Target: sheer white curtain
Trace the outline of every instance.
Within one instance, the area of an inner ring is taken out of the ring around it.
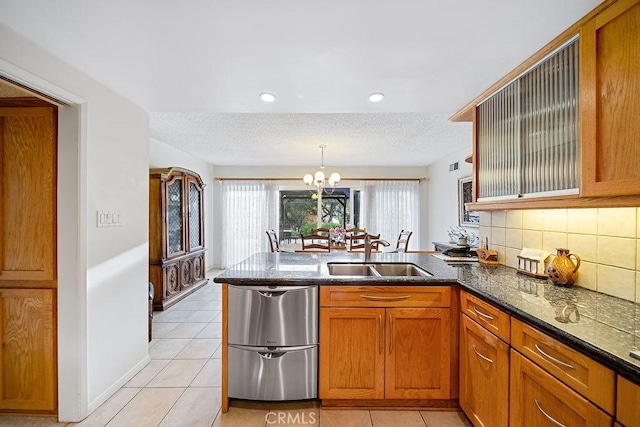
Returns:
[[[386,240],[391,244],[390,248],[395,249],[396,242],[401,229],[408,230],[413,232],[409,242],[409,249],[419,249],[420,233],[420,199],[419,182],[415,181],[362,181],[361,207],[362,211],[362,224],[366,229],[368,233],[375,234],[380,233],[382,239]],[[383,246],[379,247],[384,250]]]
[[[230,267],[255,253],[269,250],[267,237],[265,233],[267,229],[277,230],[278,220],[278,183],[274,181],[222,181],[222,234],[221,267],[226,268]]]

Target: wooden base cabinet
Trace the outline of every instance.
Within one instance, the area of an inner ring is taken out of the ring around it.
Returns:
[[[359,292],[369,299],[373,307],[322,307],[320,311],[320,347],[319,394],[321,399],[349,399],[353,400],[392,399],[450,399],[450,360],[451,356],[450,329],[450,309],[442,307],[380,307],[381,304],[393,305],[394,298],[402,304],[417,295],[405,296],[400,288],[381,289]],[[360,304],[360,301],[346,301],[351,297],[346,297],[340,304]],[[321,300],[332,291],[322,288]],[[351,287],[345,293],[350,293],[357,287]],[[333,295],[345,295],[336,291]]]
[[[530,427],[564,426],[571,427],[610,427],[613,423],[613,418],[575,392],[541,368],[512,349],[511,353],[510,420],[510,426],[515,427],[523,426]]]
[[[461,313],[460,354],[460,394],[459,398],[460,406],[475,426],[494,427],[508,427],[509,420],[509,345],[501,340],[465,315]]]

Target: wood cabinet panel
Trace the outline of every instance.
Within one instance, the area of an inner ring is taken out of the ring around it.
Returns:
[[[0,289],[0,337],[2,341],[2,352],[0,352],[0,410],[7,411],[54,413],[56,408],[56,368],[54,290],[48,289]]]
[[[515,427],[523,426],[532,427],[564,426],[577,427],[581,426],[590,427],[610,427],[613,422],[611,417],[523,356],[512,349],[511,353],[510,416],[510,426]]]
[[[57,111],[55,107],[41,107],[5,108],[1,107],[0,113],[0,287],[26,287],[33,286],[33,281],[39,281],[38,287],[55,287],[56,263],[56,137]]]
[[[509,345],[498,338],[466,315],[461,313],[460,350],[460,405],[475,426],[500,427],[509,425],[508,411],[509,405]],[[491,398],[487,397],[487,393],[491,393]]]
[[[319,397],[323,399],[382,399],[384,395],[384,378],[385,310],[381,308],[322,308],[320,315]]]
[[[410,288],[414,295],[422,295],[421,290],[427,295],[433,294],[433,287],[365,287],[325,286],[320,288],[321,297],[327,305],[333,289],[338,297],[334,306],[323,306],[320,310],[320,330],[319,395],[322,400],[347,400],[357,402],[380,400],[414,402],[451,398],[451,348],[451,309],[447,307],[419,307],[423,300],[417,298],[416,307],[393,307],[397,300],[364,300],[374,307],[362,307],[360,298],[354,298],[353,306],[348,306],[348,299],[364,291],[369,295],[387,297],[399,289],[401,293]],[[391,307],[377,307],[382,301]],[[349,288],[353,290],[360,288],[357,292],[346,292]]]
[[[507,343],[510,343],[510,316],[488,303],[462,290],[461,295],[461,311],[489,331],[494,334]]]
[[[640,191],[640,171],[637,166],[640,161],[640,148],[637,143],[637,136],[640,132],[640,105],[637,101],[640,97],[640,57],[637,52],[640,47],[640,2],[636,0],[620,0],[583,26],[580,33],[581,41],[580,59],[581,63],[581,143],[583,148],[581,194],[587,196],[639,195]]]
[[[541,366],[570,387],[589,399],[611,414],[615,414],[615,373],[609,369],[555,339],[516,319],[512,319],[512,346],[521,353]]]
[[[617,376],[617,394],[616,415],[616,419],[627,427],[640,427],[640,385],[635,384],[620,376]]]
[[[441,308],[387,308],[386,312],[387,328],[386,338],[385,387],[385,399],[449,399],[450,392],[450,310]]]
[[[321,306],[379,307],[450,307],[451,291],[450,286],[322,286],[320,290],[320,302]]]

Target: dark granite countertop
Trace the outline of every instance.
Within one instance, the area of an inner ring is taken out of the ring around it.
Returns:
[[[518,274],[515,269],[503,266],[489,266],[476,263],[461,263],[449,264],[428,254],[394,253],[382,253],[372,254],[372,262],[407,262],[415,264],[431,273],[434,277],[377,277],[335,276],[329,275],[326,263],[331,262],[363,262],[363,255],[352,253],[258,253],[216,276],[214,282],[244,285],[279,284],[284,285],[318,284],[365,285],[383,285],[391,283],[403,285],[425,285],[458,284],[464,289],[494,304],[513,316],[534,326],[565,343],[583,352],[635,382],[640,384],[640,361],[629,356],[629,351],[640,349],[640,305],[632,302],[578,287],[564,288],[556,286],[547,281]]]

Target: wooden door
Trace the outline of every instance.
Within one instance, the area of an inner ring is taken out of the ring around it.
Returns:
[[[582,147],[581,160],[581,196],[640,195],[640,145],[636,142],[640,131],[640,102],[640,78],[640,56],[637,51],[640,44],[640,0],[619,0],[584,25],[580,32],[580,138]]]
[[[460,344],[460,406],[471,420],[475,426],[498,427],[509,425],[508,411],[509,403],[509,345],[504,342],[465,315],[461,315]],[[491,396],[486,395],[490,392]]]
[[[611,417],[542,369],[516,351],[512,349],[511,355],[510,414],[510,426],[543,427],[564,425],[574,427],[610,427],[613,422]]]
[[[321,399],[384,399],[384,355],[385,333],[384,328],[385,310],[381,308],[322,308],[320,318],[319,395]]]
[[[385,351],[386,355],[385,372],[385,399],[450,399],[450,308],[386,308],[386,321],[387,327]]]
[[[2,342],[2,350],[0,354],[0,411],[6,410],[37,413],[42,412],[53,412],[56,408],[55,380],[56,376],[54,302],[54,289],[0,289],[0,338]]]

